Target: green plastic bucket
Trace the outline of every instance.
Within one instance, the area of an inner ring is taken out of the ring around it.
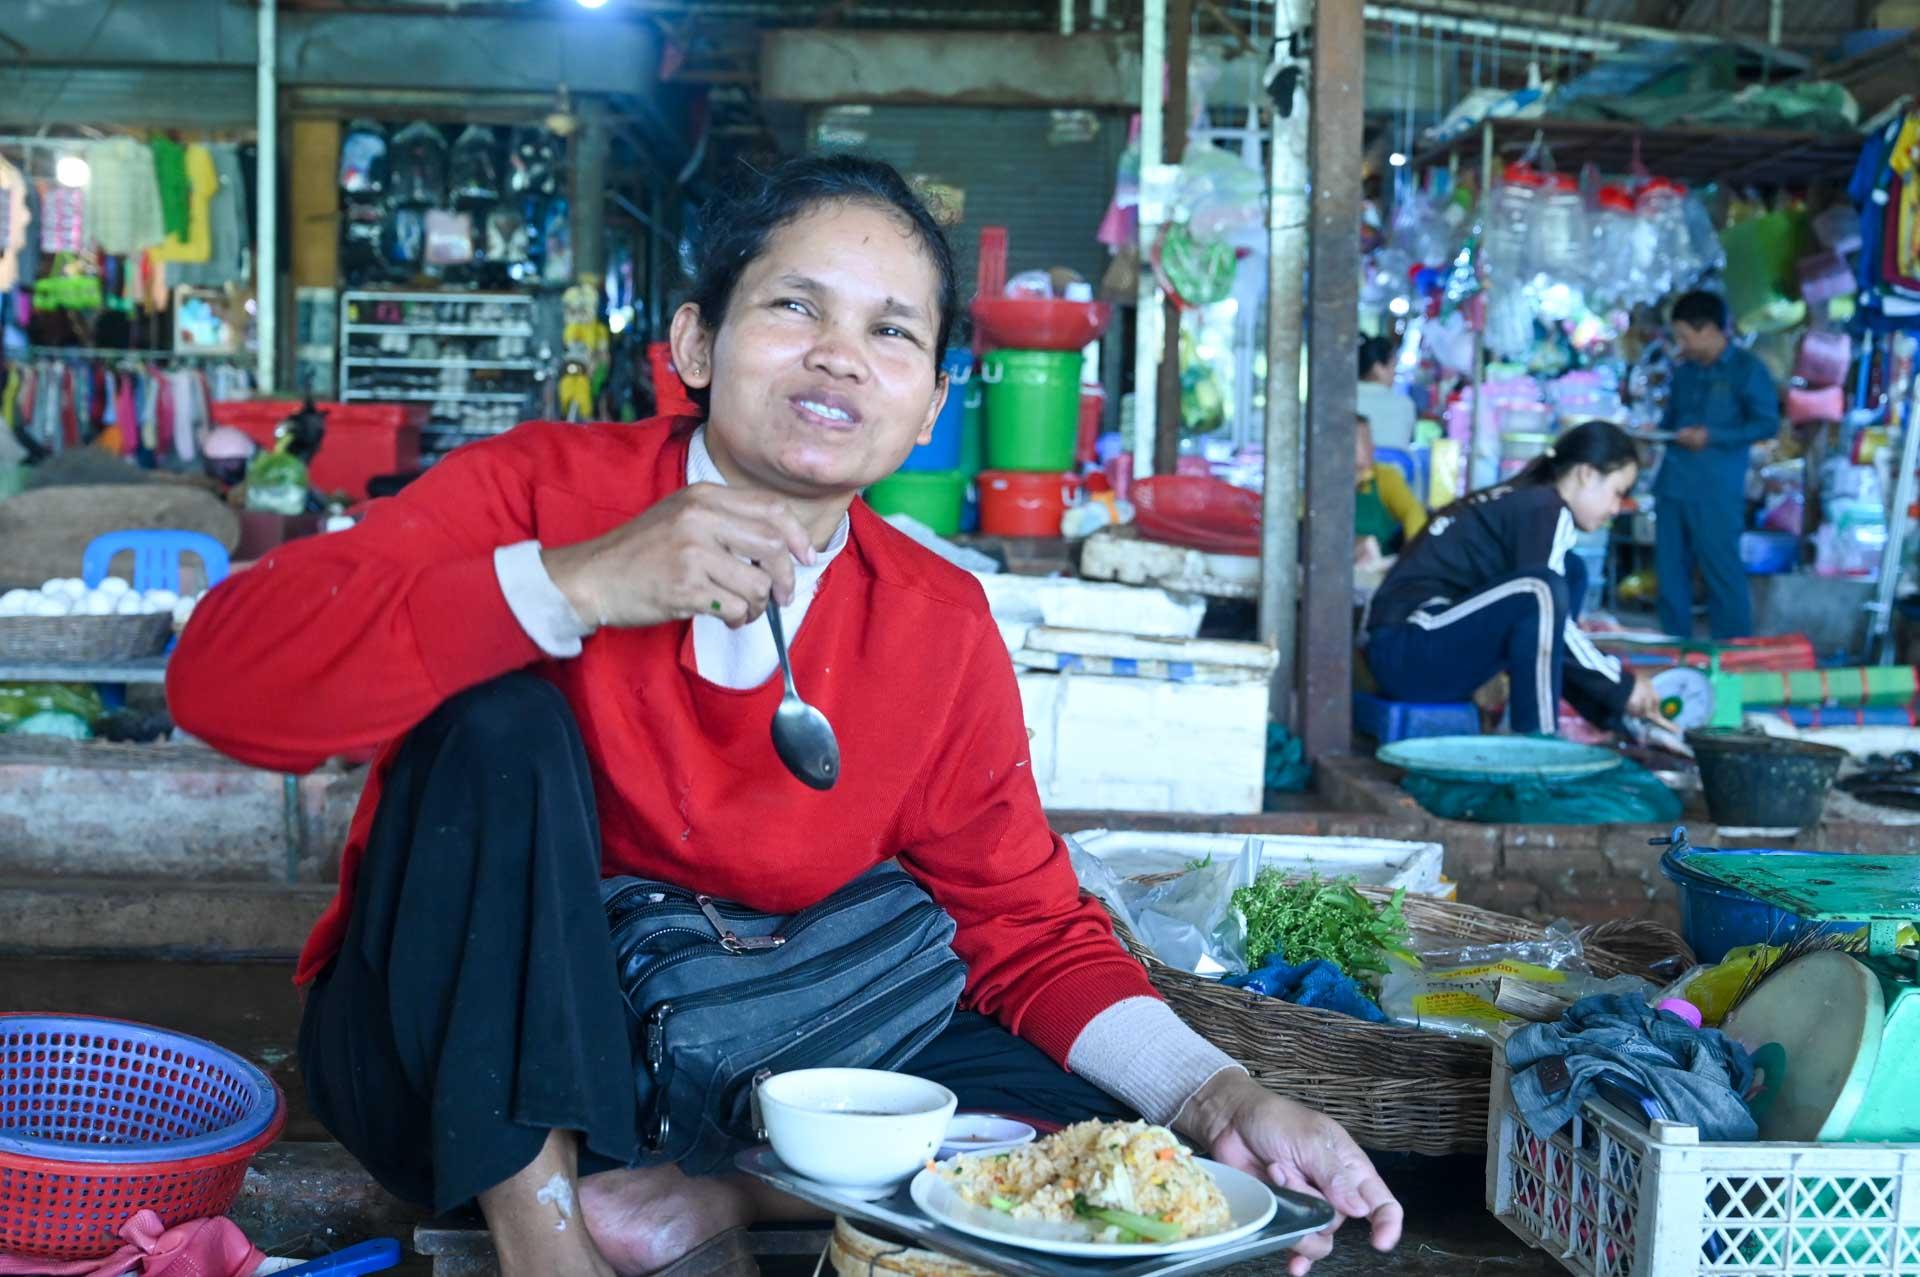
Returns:
[[[970,477],[962,470],[946,471],[901,471],[872,485],[866,490],[865,498],[870,507],[881,516],[903,514],[913,518],[941,536],[951,537],[959,534],[962,508]]]
[[[986,467],[995,470],[1064,472],[1074,468],[1079,421],[1081,353],[1000,349],[984,356],[981,377],[986,386]]]

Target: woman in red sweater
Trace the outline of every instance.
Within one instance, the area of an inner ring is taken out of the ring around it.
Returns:
[[[1344,1130],[1261,1088],[1165,1008],[1078,884],[1037,800],[1012,666],[976,582],[886,526],[855,497],[927,438],[948,389],[939,367],[957,308],[953,261],[943,235],[895,171],[873,162],[838,156],[794,161],[707,213],[699,276],[671,328],[675,360],[708,417],[618,426],[531,424],[453,455],[350,531],[290,544],[220,586],[198,608],[170,667],[169,702],[182,727],[245,762],[299,772],[348,749],[382,746],[342,856],[340,893],[310,938],[297,977],[307,989],[300,1055],[314,1111],[390,1190],[443,1211],[478,1201],[508,1275],[754,1272],[738,1227],[793,1207],[736,1179],[645,1165],[638,1143],[629,1030],[597,887],[602,876],[637,873],[775,914],[806,908],[892,856],[953,916],[968,986],[949,1028],[902,1067],[955,1089],[962,1104],[1069,1120],[1137,1114],[1171,1124],[1215,1156],[1370,1220],[1376,1247],[1397,1241],[1401,1209]],[[824,794],[801,785],[778,762],[767,728],[782,692],[763,610],[782,607],[798,684],[834,725],[843,752],[840,783]],[[1329,1249],[1322,1235],[1302,1243],[1294,1273]]]

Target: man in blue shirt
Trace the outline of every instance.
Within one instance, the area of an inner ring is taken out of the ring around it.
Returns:
[[[1696,290],[1682,296],[1672,307],[1671,328],[1676,354],[1664,427],[1673,433],[1655,487],[1656,556],[1659,619],[1667,634],[1692,636],[1692,573],[1697,564],[1706,586],[1712,638],[1723,639],[1750,634],[1751,598],[1738,547],[1745,520],[1745,483],[1750,445],[1774,437],[1780,421],[1778,394],[1771,376],[1758,358],[1729,342],[1726,302],[1716,294]]]

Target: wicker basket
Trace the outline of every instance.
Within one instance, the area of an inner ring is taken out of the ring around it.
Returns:
[[[163,650],[172,632],[172,616],[166,613],[132,615],[36,617],[0,617],[0,660],[27,662],[111,662],[151,656]]]
[[[1398,1025],[1385,1025],[1272,999],[1162,964],[1117,920],[1119,937],[1146,968],[1150,981],[1186,1023],[1237,1061],[1267,1087],[1336,1118],[1366,1149],[1433,1155],[1485,1151],[1492,1058],[1489,1043]],[[1541,938],[1544,929],[1525,920],[1429,897],[1409,895],[1403,901],[1404,916],[1417,941],[1433,946],[1507,943]],[[1658,977],[1655,965],[1676,957],[1691,965],[1692,956],[1679,936],[1651,922],[1617,922],[1584,933],[1586,961],[1598,974]],[[1374,901],[1390,900],[1390,890],[1364,886],[1356,889]]]

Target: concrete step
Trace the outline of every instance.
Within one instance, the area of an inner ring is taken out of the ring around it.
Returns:
[[[37,878],[0,878],[0,954],[15,956],[204,959],[290,959],[296,956],[312,926],[334,894],[331,884],[199,883],[177,879]]]
[[[327,766],[300,778],[248,768],[199,745],[163,743],[140,745],[0,736],[0,877],[74,877],[128,875],[214,881],[324,882],[332,880],[339,850],[365,778],[365,770]]]

